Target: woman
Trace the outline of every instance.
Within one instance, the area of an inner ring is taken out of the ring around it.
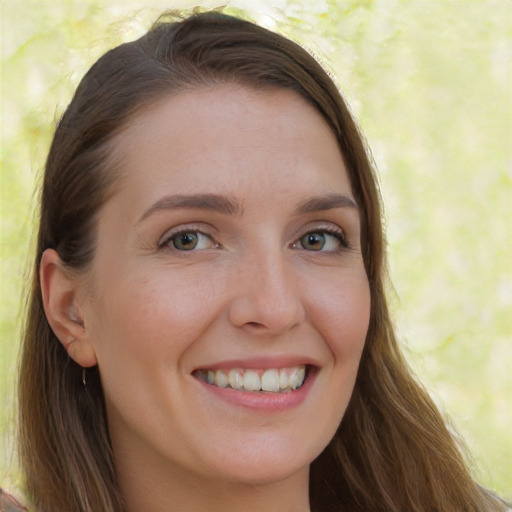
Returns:
[[[48,157],[42,193],[41,218],[20,378],[20,447],[27,492],[36,511],[234,510],[463,511],[504,510],[504,506],[474,483],[439,412],[409,371],[398,349],[384,295],[385,266],[380,201],[375,179],[359,133],[335,85],[314,59],[295,43],[245,21],[217,13],[204,13],[176,22],[159,21],[144,37],[108,52],[88,71],[58,126]]]

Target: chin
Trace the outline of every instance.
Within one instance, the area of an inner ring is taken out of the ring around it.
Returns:
[[[231,468],[229,480],[232,482],[253,487],[264,486],[275,483],[281,482],[303,472],[307,475],[309,474],[309,463],[303,466],[287,465],[280,461],[264,468],[260,467],[255,468],[251,466],[245,467],[243,471],[235,472]]]
[[[251,448],[250,453],[246,450],[240,452],[238,457],[234,453],[221,459],[221,463],[217,463],[213,469],[218,476],[225,475],[226,480],[252,486],[257,486],[280,482],[300,473],[304,472],[306,479],[309,472],[310,463],[320,454],[321,448],[310,454],[301,453],[297,450],[283,450],[282,444],[278,449],[271,445],[261,449]]]

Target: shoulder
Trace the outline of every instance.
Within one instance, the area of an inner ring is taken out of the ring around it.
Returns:
[[[13,494],[8,491],[4,489],[0,488],[0,512],[28,512],[28,509],[24,506],[15,498]]]

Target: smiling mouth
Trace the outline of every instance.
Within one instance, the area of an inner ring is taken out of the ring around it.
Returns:
[[[218,369],[214,370],[201,369],[194,372],[194,375],[201,380],[219,388],[230,388],[241,391],[260,392],[283,393],[294,391],[302,386],[308,375],[308,366],[303,365],[277,369],[273,368],[264,370],[260,369],[243,369],[239,368],[227,370]]]

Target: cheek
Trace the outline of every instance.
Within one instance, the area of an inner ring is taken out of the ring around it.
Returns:
[[[316,297],[310,309],[314,318],[314,323],[324,342],[326,349],[329,353],[325,371],[320,373],[318,378],[322,380],[323,388],[322,399],[318,416],[323,418],[322,424],[324,429],[323,440],[330,441],[334,435],[343,417],[352,395],[368,329],[370,313],[370,292],[366,275],[350,275],[331,278],[328,285]],[[316,427],[312,427],[311,436],[314,439]]]
[[[178,364],[181,353],[199,337],[202,330],[206,328],[210,318],[217,312],[216,306],[221,302],[222,297],[214,296],[215,284],[202,280],[199,275],[197,279],[180,278],[178,273],[160,273],[157,277],[145,276],[139,278],[132,274],[130,278],[110,280],[117,285],[108,286],[95,306],[93,332],[92,337],[99,353],[99,362],[110,360],[114,361],[129,360],[133,362],[150,359],[155,357],[167,359],[166,364]]]
[[[315,309],[317,320],[317,325],[327,343],[336,363],[350,364],[359,363],[359,358],[363,349],[369,324],[370,312],[370,293],[369,286],[366,276],[353,275],[342,279],[332,281],[327,292],[321,295],[316,302]]]

